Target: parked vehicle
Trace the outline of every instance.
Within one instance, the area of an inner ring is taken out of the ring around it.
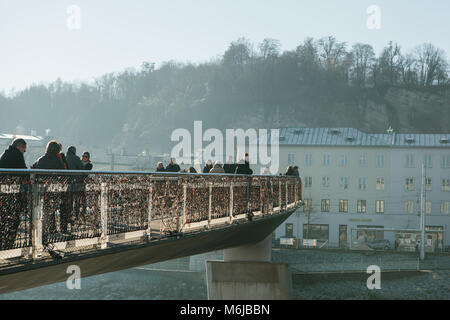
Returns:
[[[379,249],[383,249],[386,250],[391,249],[391,245],[389,240],[383,239],[376,239],[378,240],[374,240],[368,243],[368,247],[375,250]]]

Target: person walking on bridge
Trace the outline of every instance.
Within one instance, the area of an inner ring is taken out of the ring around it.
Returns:
[[[169,165],[168,164],[165,170],[167,172],[179,172],[181,170],[179,165],[176,163],[176,159],[175,158],[171,158]]]
[[[60,144],[56,140],[52,140],[47,143],[46,149],[46,153],[37,160],[35,162],[32,166],[32,169],[45,169],[64,170],[64,164],[58,156],[61,150]]]
[[[0,206],[0,250],[12,249],[14,245],[21,220],[21,216],[27,211],[27,185],[21,183],[19,193],[9,193],[3,194],[0,200],[5,204]],[[0,168],[13,169],[27,169],[23,154],[26,152],[27,144],[25,140],[21,138],[16,138],[0,157]],[[29,175],[10,175],[22,179],[29,179]]]
[[[66,169],[73,170],[81,170],[83,169],[83,165],[81,160],[76,154],[76,147],[72,146],[70,146],[67,151],[66,157],[67,165],[68,168]]]
[[[16,138],[12,143],[7,150],[4,151],[0,158],[0,168],[19,169],[26,169],[27,167],[25,163],[24,156],[24,152],[25,154],[27,148],[27,144],[25,140],[21,138]]]

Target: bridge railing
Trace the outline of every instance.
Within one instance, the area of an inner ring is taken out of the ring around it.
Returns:
[[[160,239],[183,233],[194,232],[232,222],[236,219],[247,218],[249,213],[255,217],[273,214],[297,205],[302,198],[301,182],[299,178],[282,176],[258,176],[215,174],[199,174],[132,172],[55,171],[39,170],[10,170],[0,169],[0,261],[12,258],[38,258],[55,250],[74,251],[86,246],[95,246],[99,248],[106,248],[108,243],[114,240],[124,240],[142,236],[149,240]]]

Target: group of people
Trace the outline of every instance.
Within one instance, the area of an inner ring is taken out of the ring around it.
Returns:
[[[222,166],[222,162],[216,161],[213,166],[212,160],[207,160],[207,161],[203,169],[202,173],[216,173],[239,174],[245,174],[249,175],[253,174],[253,170],[250,167],[248,153],[245,153],[245,158],[241,159],[238,163],[234,163],[233,158],[229,155],[227,163]],[[158,172],[180,172],[180,166],[176,162],[175,158],[171,158],[170,162],[165,169],[162,162],[158,162],[156,170]],[[181,172],[193,173],[197,173],[197,171],[194,167],[190,167],[187,171],[183,171]]]
[[[81,159],[76,154],[76,148],[73,146],[69,147],[66,154],[62,153],[62,144],[54,140],[50,140],[47,145],[45,154],[35,161],[30,169],[71,170],[91,170],[93,166],[91,161],[89,152],[84,152]],[[7,206],[0,206],[0,249],[12,249],[14,245],[21,220],[21,216],[27,209],[26,185],[22,185],[21,188],[24,192],[3,195],[4,200],[8,203],[15,203],[14,209]],[[68,192],[64,192],[61,196],[63,200],[59,205],[60,217],[60,231],[66,233],[68,225],[77,215],[80,209],[86,206],[86,197],[82,195],[75,200],[74,193],[80,194],[84,194],[84,186],[81,181],[70,179],[72,183],[77,182],[81,185],[76,189],[71,184]],[[24,157],[27,148],[27,144],[25,140],[21,138],[16,138],[0,157],[0,168],[13,169],[27,169]],[[55,215],[51,215],[48,226],[52,231],[56,230],[56,224]]]
[[[89,152],[84,152],[81,159],[76,154],[76,148],[73,146],[68,147],[67,154],[62,153],[62,144],[54,140],[50,140],[47,145],[45,154],[35,161],[31,168],[33,169],[78,170],[92,170],[93,167]],[[27,169],[27,168],[24,158],[24,154],[27,148],[27,144],[25,140],[21,138],[16,138],[0,157],[0,168],[17,169]]]

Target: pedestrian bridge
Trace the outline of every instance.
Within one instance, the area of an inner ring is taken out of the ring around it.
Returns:
[[[135,172],[53,171],[45,170],[14,170],[0,169],[0,294],[65,281],[71,275],[67,273],[69,265],[79,266],[82,277],[90,276],[202,253],[256,243],[265,239],[293,212],[302,204],[302,188],[300,179],[295,177],[277,176]]]

